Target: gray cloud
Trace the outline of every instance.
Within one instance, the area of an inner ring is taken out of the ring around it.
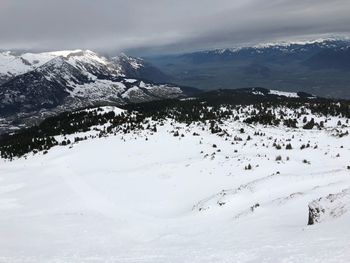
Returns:
[[[332,34],[348,34],[350,30],[350,2],[346,0],[206,0],[29,0],[0,0],[0,49],[39,49],[46,50],[80,48],[85,48],[108,52],[115,52],[126,50],[138,53],[177,52],[218,47],[224,47],[237,45],[245,43],[254,43],[302,37],[303,38]]]

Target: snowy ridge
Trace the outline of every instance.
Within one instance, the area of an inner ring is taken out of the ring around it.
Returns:
[[[107,64],[106,59],[89,50],[84,51],[82,50],[66,50],[64,51],[47,52],[39,53],[25,53],[21,55],[16,55],[10,52],[0,52],[0,84],[14,77],[28,72],[34,70],[39,67],[43,65],[49,61],[55,58],[60,57],[69,58],[70,63],[75,66],[80,63],[84,63]]]
[[[287,92],[275,90],[271,90],[270,89],[269,94],[280,96],[288,97],[293,98],[297,98],[299,97],[297,93],[293,92]]]
[[[103,107],[99,107],[84,109],[85,110],[76,111],[76,113],[85,112],[90,112],[97,111],[98,114],[101,115],[108,113],[109,113],[113,112],[115,115],[119,115],[125,112],[126,111],[122,109],[114,106],[101,106]]]
[[[263,96],[270,96],[270,95],[274,96],[290,98],[303,98],[314,99],[318,97],[316,96],[308,93],[302,92],[291,92],[279,90],[274,90],[263,88],[247,88],[245,89],[241,89],[254,95]]]
[[[16,76],[23,74],[36,69],[51,60],[58,57],[63,57],[71,64],[79,69],[88,70],[101,68],[105,71],[109,71],[109,74],[113,74],[117,76],[125,76],[125,69],[117,62],[123,60],[123,63],[128,63],[136,70],[143,67],[142,59],[137,58],[133,58],[123,54],[119,58],[112,59],[110,60],[90,50],[84,50],[78,49],[76,50],[67,50],[38,53],[26,53],[17,55],[9,51],[4,52],[0,52],[0,84],[5,82]]]
[[[338,41],[349,41],[350,39],[348,38],[341,38],[333,37],[330,37],[326,38],[321,38],[310,40],[289,41],[281,41],[279,42],[263,43],[252,46],[255,48],[261,48],[280,47],[288,47],[294,45],[302,45],[319,44],[326,45],[331,47],[332,46],[331,42]]]
[[[248,51],[250,50],[259,54],[264,52],[269,49],[278,50],[285,52],[293,52],[299,48],[302,52],[302,48],[307,46],[316,45],[322,48],[337,48],[339,45],[339,43],[347,43],[347,48],[350,44],[350,39],[345,37],[343,38],[336,38],[330,37],[328,38],[322,38],[311,40],[289,41],[285,41],[266,43],[262,43],[254,45],[250,45],[240,46],[230,48],[218,49],[207,50],[199,52],[200,53],[223,55],[233,53],[237,53],[241,51]]]
[[[124,53],[120,54],[122,55],[113,58],[111,59],[115,61],[126,62],[131,65],[132,68],[134,69],[138,69],[145,66],[143,64],[143,59],[139,58],[135,58],[128,56]]]
[[[36,68],[42,65],[55,57],[55,55],[48,53],[35,54],[31,53],[27,53],[20,56],[14,55],[10,52],[0,52],[0,84],[8,80],[13,77],[18,75],[23,74]]]

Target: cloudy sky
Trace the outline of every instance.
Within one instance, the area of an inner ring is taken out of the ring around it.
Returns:
[[[345,0],[0,0],[0,49],[20,49],[43,50],[72,49],[79,48],[110,52],[126,51],[142,54],[180,52],[211,48],[228,47],[245,44],[314,38],[330,35],[349,35],[350,29],[350,0]]]

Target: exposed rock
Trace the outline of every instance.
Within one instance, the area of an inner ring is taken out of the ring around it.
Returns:
[[[350,200],[350,188],[348,188],[337,194],[330,194],[326,197],[322,197],[316,200],[312,201],[309,205],[309,214],[308,225],[313,225],[317,223],[320,223],[329,219],[336,218],[341,216],[348,211]]]

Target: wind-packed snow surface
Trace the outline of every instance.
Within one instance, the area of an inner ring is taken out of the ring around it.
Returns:
[[[334,127],[340,119],[333,117],[328,120],[324,130],[308,130],[279,127],[250,126],[238,121],[225,121],[221,127],[238,137],[234,139],[211,133],[201,125],[195,124],[188,126],[170,120],[157,127],[157,132],[141,131],[87,140],[71,146],[59,146],[52,149],[46,155],[38,154],[11,161],[0,160],[0,262],[219,262],[350,262],[350,214],[347,210],[350,181],[349,159],[350,147],[349,136],[336,137]],[[343,208],[341,213],[325,212],[327,219],[308,227],[309,206],[332,208],[331,198],[337,200],[335,209]],[[294,149],[276,150],[272,145],[275,141],[280,144],[290,142]],[[105,107],[103,111],[112,110],[118,114],[123,111]],[[311,146],[301,150],[300,146],[307,143]],[[173,136],[175,130],[179,131],[180,137]]]

